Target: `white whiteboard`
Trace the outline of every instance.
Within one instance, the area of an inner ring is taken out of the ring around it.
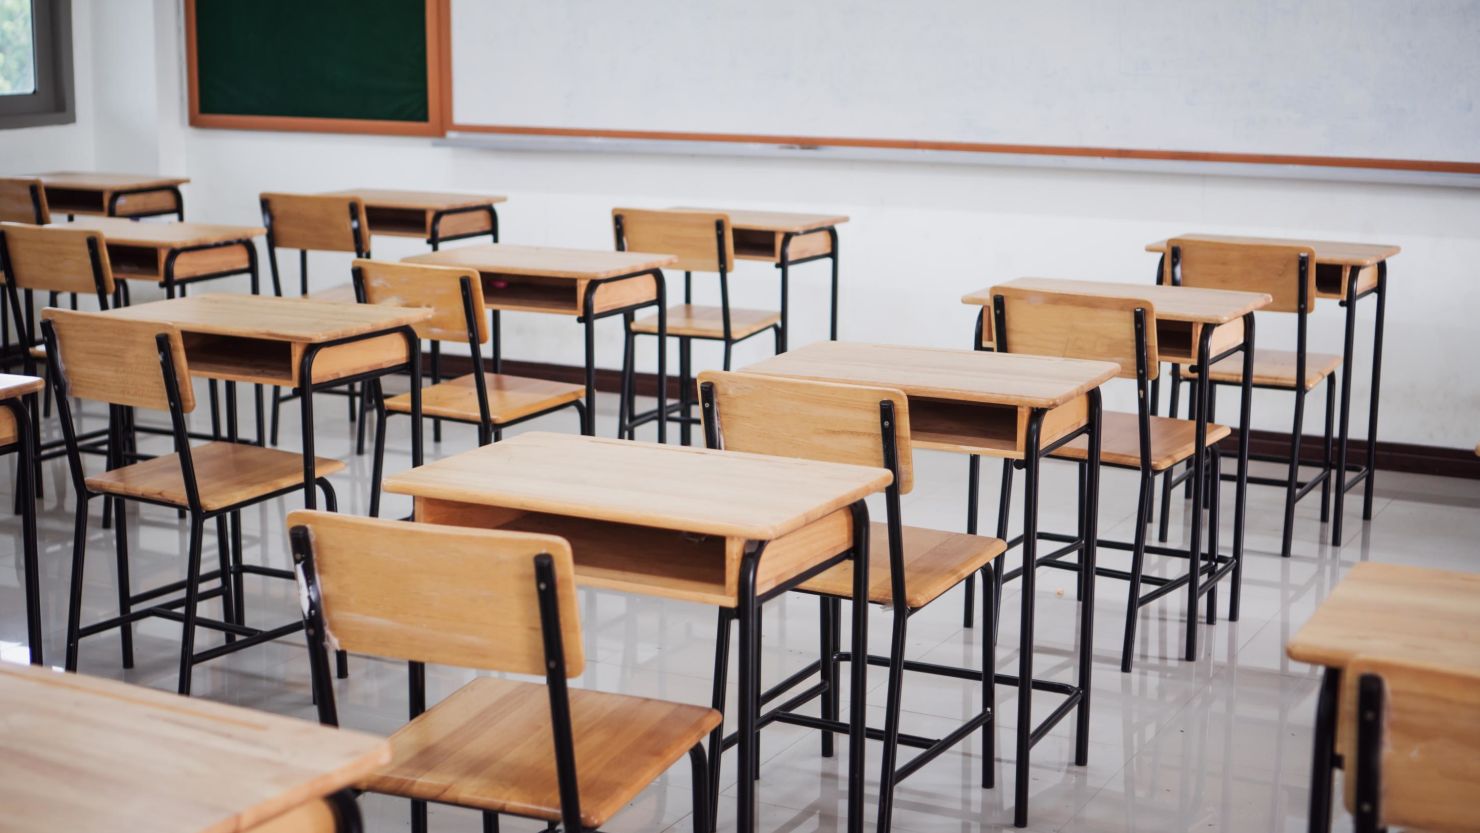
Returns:
[[[962,142],[1480,162],[1480,0],[937,0],[452,0],[453,125],[625,130]]]

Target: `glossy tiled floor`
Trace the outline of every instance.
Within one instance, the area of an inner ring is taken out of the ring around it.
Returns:
[[[1088,767],[1072,766],[1072,721],[1065,721],[1033,750],[1030,829],[1038,831],[1267,831],[1303,829],[1317,671],[1285,659],[1282,647],[1353,563],[1367,559],[1471,570],[1480,528],[1480,483],[1386,473],[1380,478],[1374,521],[1363,525],[1352,508],[1342,549],[1328,547],[1314,498],[1301,505],[1293,558],[1278,558],[1281,495],[1272,489],[1252,488],[1241,621],[1227,622],[1225,592],[1216,626],[1199,625],[1198,661],[1182,662],[1184,599],[1178,594],[1141,611],[1134,673],[1118,672],[1126,584],[1102,578],[1097,585],[1093,710]],[[713,610],[607,592],[584,592],[582,610],[589,665],[577,685],[707,704],[714,633]],[[927,766],[899,787],[894,828],[907,833],[959,833],[1011,829],[1013,689],[1002,688],[994,789],[981,789],[981,743],[974,739]],[[842,831],[845,781],[841,758],[822,759],[815,735],[794,726],[768,728],[762,738],[761,829],[769,831]],[[312,719],[306,654],[300,638],[294,637],[198,667],[194,687],[199,696]],[[42,577],[48,657],[61,659],[72,506],[62,461],[48,463],[42,514]],[[404,665],[353,657],[350,679],[341,683],[340,712],[345,725],[385,733],[404,722],[406,703]],[[111,634],[83,641],[80,670],[172,691],[178,654],[178,626],[152,621],[137,627],[137,666],[124,672]],[[1039,675],[1070,680],[1079,612],[1070,572],[1041,571],[1036,624]],[[129,511],[135,589],[180,577],[185,533],[172,511],[136,506]],[[903,504],[909,524],[961,529],[966,462],[959,457],[920,453],[915,492]],[[793,595],[766,610],[764,675],[772,681],[816,654],[817,602]],[[981,632],[962,628],[959,589],[909,621],[909,656],[976,666]],[[906,679],[904,732],[937,734],[972,712],[977,696],[970,685],[911,675]],[[680,764],[609,825],[611,831],[689,830],[689,775]],[[0,658],[24,662],[24,623],[18,560],[18,521],[0,512]],[[116,595],[111,540],[94,511],[84,600],[87,619],[114,611]],[[248,561],[287,564],[283,516],[297,501],[280,501],[246,513]],[[285,582],[248,578],[249,622],[271,625],[297,615],[293,588]],[[1103,533],[1129,538],[1135,493],[1131,474],[1106,470],[1101,503]],[[1048,465],[1041,504],[1045,528],[1070,529],[1074,471],[1064,463]],[[339,399],[318,409],[319,454],[349,457],[349,440]],[[1017,585],[1008,585],[997,662],[1003,672],[1016,669],[1019,604]],[[343,509],[366,511],[369,460],[352,457],[349,471],[335,478]],[[407,828],[406,803],[368,795],[362,801],[371,831]],[[433,807],[434,831],[479,830],[475,813]],[[431,669],[428,695],[434,702],[469,678],[467,671]],[[406,419],[391,425],[389,471],[409,466]],[[471,428],[452,426],[430,457],[473,447]],[[984,466],[983,517],[989,529],[997,502],[995,465]],[[734,765],[727,760],[720,828],[733,829]],[[876,611],[870,626],[876,652],[887,646],[889,614]],[[567,412],[535,423],[536,430],[574,431],[574,414]],[[880,720],[884,678],[874,674],[868,709]],[[870,798],[877,783],[877,744],[870,745]],[[299,426],[290,408],[283,428],[291,448]],[[391,496],[384,514],[407,514],[407,501]],[[506,819],[504,830],[537,830],[541,826]],[[1225,548],[1231,516],[1231,490],[1225,490]],[[1153,570],[1170,572],[1179,566],[1152,557]],[[1123,562],[1126,556],[1102,551],[1102,563]],[[613,415],[603,411],[599,427],[609,434]],[[6,484],[13,484],[13,463],[6,462]],[[1174,531],[1184,505],[1175,503]]]

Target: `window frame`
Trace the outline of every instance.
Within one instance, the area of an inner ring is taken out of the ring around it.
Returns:
[[[32,0],[33,47],[36,91],[27,95],[0,95],[0,129],[8,129],[72,123],[76,121],[73,64],[71,0]]]

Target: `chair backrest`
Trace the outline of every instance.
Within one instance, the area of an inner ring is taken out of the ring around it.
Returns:
[[[365,303],[427,309],[433,312],[431,317],[414,325],[419,337],[426,340],[468,342],[470,313],[477,344],[485,343],[488,338],[487,317],[484,312],[481,276],[474,270],[436,266],[357,259],[352,265],[358,292],[362,290]],[[467,285],[467,298],[463,295]]]
[[[264,221],[274,246],[314,251],[344,251],[366,258],[370,252],[370,232],[364,203],[360,197],[274,193],[262,193],[260,199]]]
[[[1159,366],[1154,307],[1149,300],[1134,299],[1000,286],[992,288],[993,307],[986,313],[992,317],[996,350],[1001,352],[1118,362],[1122,378],[1135,378],[1142,350],[1137,334],[1136,309],[1143,309],[1144,358],[1148,380],[1156,378]],[[1000,298],[1002,307],[999,322],[996,308]]]
[[[169,390],[162,367],[158,336],[167,336],[183,414],[191,412],[195,405],[181,334],[173,325],[156,322],[131,320],[104,313],[48,308],[42,311],[42,320],[49,323],[55,338],[47,347],[56,354],[48,357],[61,372],[58,395],[124,406],[169,411]]]
[[[734,245],[728,214],[715,212],[670,209],[662,210],[615,208],[612,214],[619,249],[672,255],[679,259],[674,267],[686,271],[715,272],[734,272]]]
[[[45,225],[51,221],[43,183],[39,178],[0,178],[0,221],[40,225]]]
[[[898,491],[903,495],[912,489],[913,477],[907,397],[899,390],[730,372],[705,371],[699,377],[706,431],[714,431],[726,450],[880,467],[886,467],[880,402],[890,402],[893,407]],[[708,405],[708,391],[713,391],[713,408]]]
[[[1480,670],[1446,668],[1410,660],[1361,656],[1352,661],[1343,673],[1342,733],[1356,742],[1345,745],[1346,801],[1356,818],[1358,831],[1395,827],[1441,833],[1480,830],[1475,811],[1475,786],[1480,783]]]
[[[1211,241],[1176,238],[1168,242],[1169,256],[1164,259],[1162,283],[1193,287],[1268,293],[1274,300],[1262,310],[1269,311],[1298,312],[1300,307],[1303,262],[1306,306],[1314,302],[1316,274],[1314,251],[1309,246]]]
[[[316,588],[328,646],[339,649],[397,659],[542,676],[548,673],[535,564],[536,556],[548,555],[552,563],[567,676],[579,676],[584,664],[570,545],[563,539],[553,536],[365,518],[336,513],[303,510],[289,514],[288,528],[306,528],[311,557],[300,565],[300,578],[309,592]],[[301,559],[295,540],[295,562]]]
[[[0,245],[4,246],[9,278],[18,289],[111,296],[115,286],[103,234],[99,231],[13,223],[0,223]]]

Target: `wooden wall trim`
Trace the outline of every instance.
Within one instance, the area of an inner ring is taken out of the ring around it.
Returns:
[[[214,114],[200,113],[196,52],[195,0],[185,0],[184,13],[188,109],[188,124],[199,128],[439,137],[444,135],[451,117],[450,78],[450,0],[426,0],[427,75],[428,79],[428,119],[423,122],[380,120]]]
[[[1480,458],[1473,448],[1454,449],[1445,447],[1380,441],[1377,445],[1377,469],[1384,471],[1415,473],[1480,480]],[[584,369],[578,366],[504,359],[503,371],[508,374],[584,385]],[[1288,435],[1276,431],[1254,430],[1251,434],[1251,452],[1267,454],[1285,454],[1288,449]],[[442,373],[458,376],[472,371],[472,363],[467,356],[445,355],[440,358]],[[620,372],[613,369],[597,369],[597,390],[615,394],[620,388]],[[1307,434],[1302,440],[1302,461],[1318,465],[1323,438]],[[638,373],[635,380],[635,389],[640,396],[656,395],[656,374]],[[1354,438],[1349,444],[1349,462],[1354,465],[1365,464],[1366,442]],[[679,388],[676,378],[668,379],[668,395],[671,402],[677,399]],[[1228,455],[1236,453],[1236,438],[1230,437],[1221,445]],[[424,357],[424,372],[430,373],[430,357]],[[485,370],[491,373],[492,367],[484,360]],[[1225,456],[1225,471],[1229,464]]]

